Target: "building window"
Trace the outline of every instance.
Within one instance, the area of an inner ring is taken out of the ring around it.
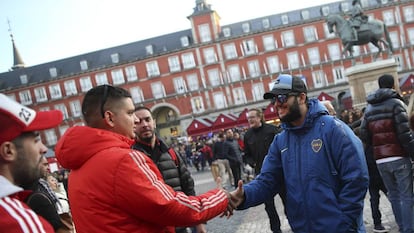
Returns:
[[[189,52],[191,53],[186,53],[181,55],[181,56],[183,63],[183,68],[186,69],[190,69],[195,67],[196,66],[194,58],[193,53]]]
[[[99,85],[109,84],[108,81],[106,73],[102,72],[103,73],[99,73],[95,75],[95,79],[96,83],[99,87]]]
[[[319,71],[314,71],[313,70],[312,75],[314,86],[316,88],[320,88],[326,86],[327,83],[326,76],[323,70],[317,70]]]
[[[119,54],[117,53],[113,53],[115,54],[111,54],[111,59],[112,63],[117,64],[115,63],[119,63]]]
[[[397,71],[399,71],[399,72],[403,70],[404,68],[404,61],[402,55],[397,54],[396,56],[395,54],[395,59],[397,63]]]
[[[148,45],[146,46],[145,47],[146,55],[153,55],[154,53],[153,49],[153,45]]]
[[[198,78],[196,74],[191,74],[186,76],[187,81],[189,90],[191,91],[195,91],[199,89],[199,83]]]
[[[389,35],[392,43],[392,47],[395,49],[400,47],[400,44],[398,32],[394,31],[393,32],[389,32]]]
[[[82,60],[81,62],[80,60],[80,66],[82,71],[84,71],[88,69],[88,62],[86,60]]]
[[[312,65],[316,65],[320,64],[320,55],[318,47],[315,47],[311,48],[307,49],[307,50],[309,61]]]
[[[343,2],[341,3],[340,4],[340,8],[343,13],[346,13],[350,11],[348,2]]]
[[[245,104],[247,102],[244,90],[245,89],[241,87],[239,88],[234,88],[233,91],[234,104],[237,105]]]
[[[49,130],[44,130],[44,132],[46,140],[47,145],[50,146],[55,145],[57,142],[57,138],[56,133],[54,129],[47,129]]]
[[[122,69],[116,69],[111,71],[112,79],[114,85],[117,85],[125,83],[124,75]]]
[[[201,113],[205,111],[202,97],[200,96],[195,97],[191,98],[191,101],[192,111],[197,114],[197,113]]]
[[[127,66],[126,68],[125,66],[125,71],[127,79],[128,82],[135,81],[138,79],[138,78],[135,66]]]
[[[185,82],[183,78],[184,77],[178,77],[173,79],[174,86],[176,93],[185,93],[187,90]]]
[[[32,100],[31,94],[29,90],[25,90],[20,92],[19,91],[20,103],[24,105],[29,105],[33,103]]]
[[[289,52],[291,53],[287,53],[287,55],[288,65],[289,69],[294,69],[299,68],[300,64],[299,61],[299,57],[297,52]]]
[[[45,87],[37,87],[39,88],[35,88],[34,90],[36,101],[37,103],[46,102],[48,100],[47,97],[46,91]]]
[[[165,97],[166,95],[164,87],[162,83],[160,82],[154,82],[156,83],[151,83],[151,87],[153,96],[155,99],[159,99]]]
[[[250,77],[259,77],[261,73],[259,64],[258,60],[254,60],[252,61],[248,61],[247,63]]]
[[[226,38],[231,36],[231,28],[227,27],[226,27],[224,28],[223,29],[223,34],[225,38],[226,36]]]
[[[64,82],[64,85],[66,96],[77,95],[78,93],[75,81],[73,80],[69,80]]]
[[[334,82],[335,84],[342,83],[348,80],[345,79],[344,71],[344,67],[334,67],[332,71],[333,73]]]
[[[292,30],[288,31],[282,32],[281,39],[282,39],[282,43],[283,47],[290,47],[295,45],[295,39],[294,34]]]
[[[249,40],[244,40],[242,43],[242,47],[244,54],[244,56],[247,56],[255,54],[257,51],[256,45],[255,44],[254,39],[247,39]]]
[[[406,22],[413,22],[414,20],[414,6],[405,6],[407,7],[403,7],[403,13],[405,21]]]
[[[148,77],[155,77],[160,75],[159,67],[158,66],[158,62],[156,61],[150,61],[152,62],[148,62],[147,61],[146,66]]]
[[[327,23],[324,23],[323,26],[324,28],[325,38],[329,39],[327,38],[334,38],[335,36],[335,32],[330,33],[328,27]]]
[[[271,33],[270,35],[266,35],[262,37],[263,41],[263,43],[265,51],[268,51],[275,50],[277,47],[274,37]]]
[[[215,52],[214,48],[207,48],[203,50],[204,57],[206,64],[212,64],[217,62],[217,56]]]
[[[264,29],[270,28],[270,20],[268,18],[264,18],[263,20],[262,18],[262,25]]]
[[[49,73],[51,78],[53,78],[57,77],[58,73],[57,74],[57,69],[54,67],[53,67],[49,69]]]
[[[318,37],[316,27],[312,26],[307,26],[309,27],[304,27],[303,30],[304,34],[305,42],[312,42],[318,40]]]
[[[218,86],[222,84],[221,78],[220,78],[218,69],[212,69],[207,71],[208,75],[209,81],[212,87],[214,87]]]
[[[329,56],[332,61],[339,60],[340,58],[341,53],[340,52],[339,45],[336,43],[332,44],[329,44],[328,47]]]
[[[142,91],[143,90],[139,87],[134,87],[130,88],[130,93],[134,104],[142,103],[144,101],[144,97]]]
[[[262,82],[258,83],[254,83],[252,87],[252,93],[254,102],[255,101],[259,101],[263,100],[264,91],[264,87]]]
[[[280,70],[280,66],[278,56],[270,56],[272,57],[267,57],[266,59],[267,63],[267,67],[270,74],[274,74],[279,72]]]
[[[241,79],[241,75],[240,71],[239,66],[238,64],[236,64],[228,66],[228,72],[229,78],[230,80],[228,81],[233,82],[240,81]]]
[[[222,109],[227,107],[227,102],[225,98],[225,94],[224,96],[223,92],[216,92],[214,93],[213,94],[213,98],[216,109]]]
[[[385,25],[388,26],[395,25],[395,20],[393,10],[382,11],[383,16],[383,20]]]
[[[171,73],[176,72],[182,71],[181,70],[179,58],[178,56],[170,56],[172,57],[168,57],[169,69]]]
[[[28,83],[28,79],[27,75],[20,75],[20,80],[21,84],[27,84]]]
[[[329,6],[324,6],[321,8],[321,12],[323,16],[328,16],[330,14],[330,10]]]
[[[63,126],[59,126],[59,134],[62,135],[64,134],[69,127],[70,126],[65,125]]]
[[[249,33],[250,31],[250,25],[247,21],[246,23],[243,23],[242,26],[242,31],[245,33]]]
[[[79,79],[80,83],[81,89],[82,92],[86,92],[93,87],[92,86],[91,80],[89,76],[85,77],[83,77]]]
[[[52,99],[55,99],[62,98],[62,94],[61,89],[59,84],[57,83],[58,84],[53,84],[49,86],[49,91]]]
[[[201,24],[203,25],[199,25],[200,38],[202,43],[210,42],[212,39],[209,25],[207,24]]]
[[[81,105],[79,100],[74,100],[76,101],[70,101],[69,104],[71,111],[71,113],[73,117],[77,117],[81,116]]]
[[[226,60],[228,60],[233,59],[238,57],[236,48],[234,43],[229,43],[231,44],[225,44],[224,47],[224,51]]]
[[[189,46],[189,37],[187,36],[182,36],[184,37],[180,37],[182,38],[180,39],[182,47],[186,47]]]
[[[302,10],[301,13],[302,20],[307,20],[311,17],[310,16],[309,10]]]
[[[63,104],[58,104],[54,106],[55,109],[61,111],[63,115],[64,120],[65,119],[68,119],[69,118],[67,109],[65,105]]]
[[[407,33],[408,41],[410,45],[414,45],[414,26],[413,28],[409,28],[407,29]]]
[[[282,24],[285,25],[289,23],[289,18],[287,14],[283,14],[281,17]]]

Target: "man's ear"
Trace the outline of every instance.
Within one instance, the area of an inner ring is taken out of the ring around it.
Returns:
[[[104,119],[105,125],[110,125],[108,126],[114,127],[115,123],[114,125],[114,119],[113,121],[114,115],[110,110],[109,112],[109,110],[105,112],[104,115]]]
[[[0,145],[0,159],[2,162],[9,163],[13,162],[17,156],[17,149],[15,145],[11,142],[6,141]]]

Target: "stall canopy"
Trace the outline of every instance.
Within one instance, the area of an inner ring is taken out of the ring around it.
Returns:
[[[277,119],[278,117],[276,110],[276,109],[273,104],[270,103],[266,108],[264,111],[264,117],[266,121]]]
[[[331,96],[324,92],[321,92],[318,97],[318,100],[323,101],[327,100],[328,101],[333,101],[335,98]]]
[[[414,84],[414,74],[410,74],[403,77],[401,78],[399,84],[400,84],[400,88],[401,92],[405,92],[408,93],[408,94],[413,92]]]
[[[237,126],[237,117],[231,114],[224,114],[222,113],[217,117],[212,126],[212,130],[215,131],[224,130],[229,128],[233,128]]]
[[[211,129],[212,124],[211,120],[207,118],[205,119],[194,119],[187,128],[187,135],[189,136],[193,136],[206,135],[211,132],[212,128]]]
[[[246,107],[239,115],[237,119],[237,126],[248,126],[248,119],[247,121],[248,110]]]

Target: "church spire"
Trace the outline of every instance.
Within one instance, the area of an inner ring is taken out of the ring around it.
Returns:
[[[16,46],[15,43],[11,28],[9,19],[8,21],[9,29],[10,36],[12,41],[13,51],[14,62],[13,63],[12,70],[20,69],[25,67],[25,65]]]

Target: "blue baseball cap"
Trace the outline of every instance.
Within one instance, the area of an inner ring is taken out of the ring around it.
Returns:
[[[277,95],[283,94],[294,93],[307,93],[307,89],[305,84],[302,78],[288,74],[283,74],[279,75],[275,82],[271,91],[265,93],[263,97],[265,99],[271,99]]]

